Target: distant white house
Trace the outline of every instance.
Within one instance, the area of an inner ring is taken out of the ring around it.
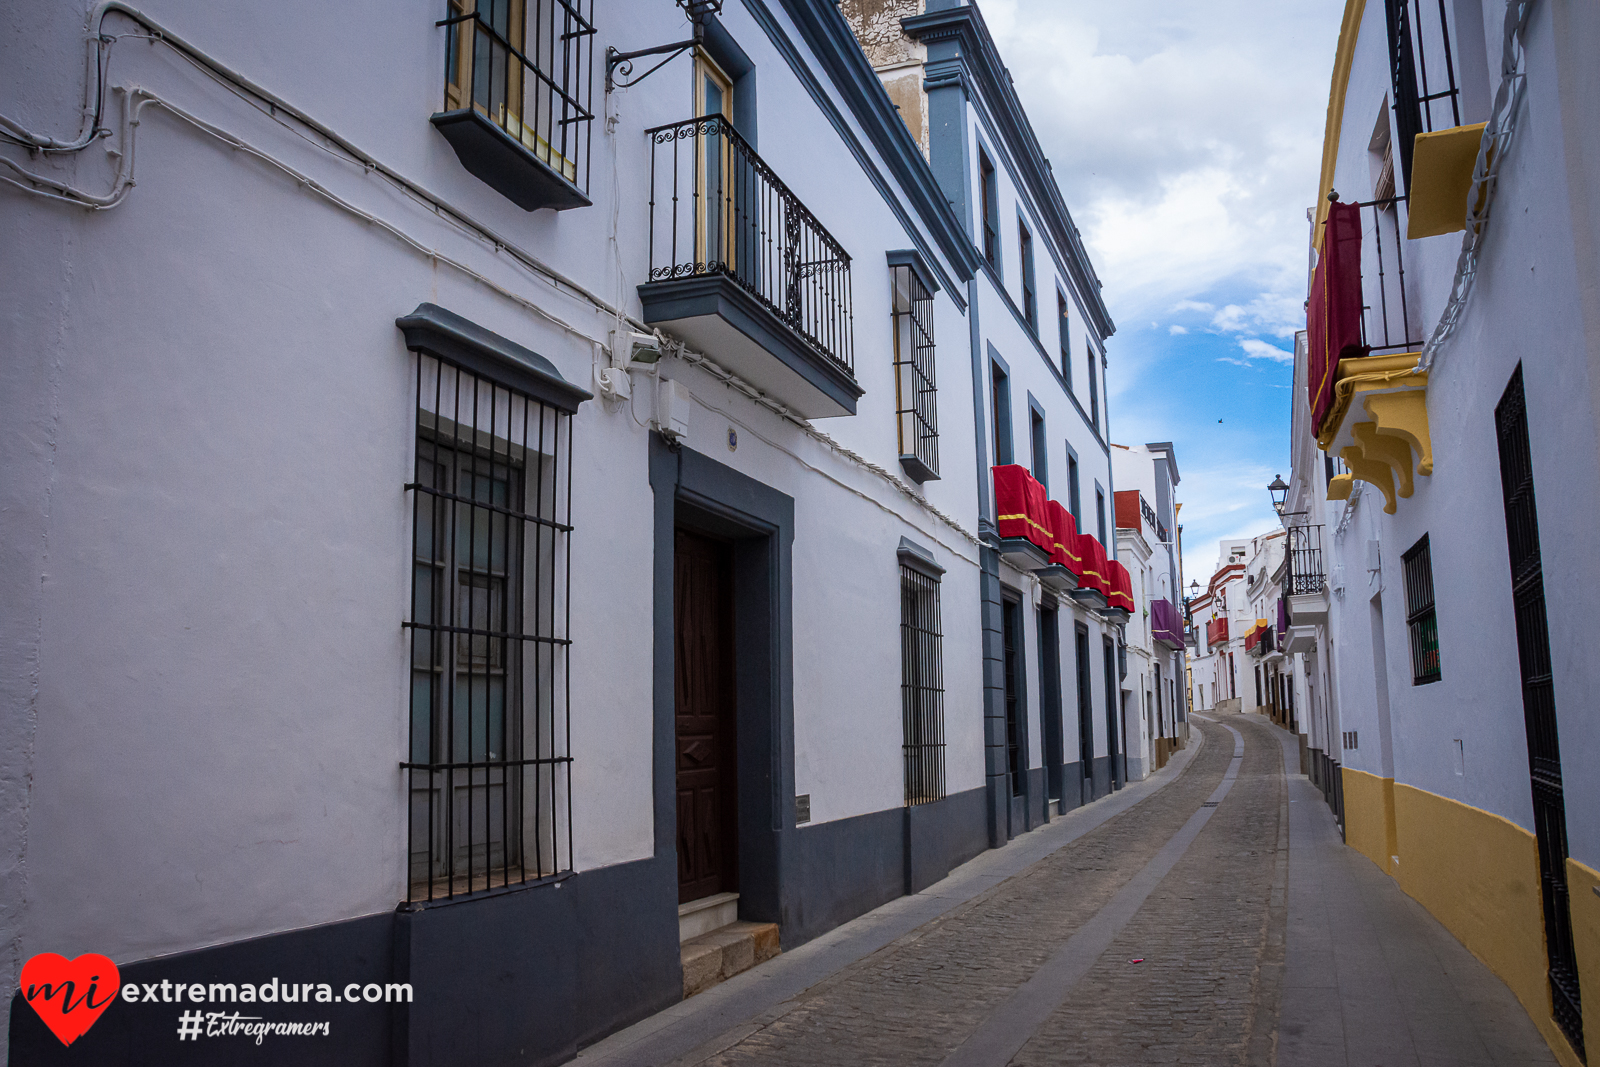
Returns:
[[[1169,442],[1138,446],[1112,445],[1113,468],[1118,488],[1115,496],[1118,555],[1132,573],[1133,612],[1127,628],[1128,669],[1121,686],[1130,699],[1124,713],[1126,735],[1129,739],[1129,777],[1138,779],[1161,767],[1188,737],[1185,632],[1179,591],[1183,587],[1177,493],[1179,478],[1174,449]]]

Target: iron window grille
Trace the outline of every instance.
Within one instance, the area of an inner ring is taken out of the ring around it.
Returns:
[[[595,31],[592,0],[448,0],[446,18],[439,23],[448,30],[444,110],[475,109],[575,187],[587,194],[590,159],[593,47]]]
[[[901,609],[902,695],[905,802],[908,806],[939,800],[946,795],[940,580],[902,561],[901,568]]]
[[[409,755],[403,769],[409,789],[409,900],[423,902],[558,877],[572,870],[569,654],[572,418],[557,408],[448,362],[418,355],[416,387],[418,430],[414,480],[407,485],[413,509],[413,579],[410,617],[411,669]]]
[[[903,465],[921,467],[919,481],[939,477],[937,426],[933,297],[910,264],[898,264],[891,267],[892,318],[899,450]]]
[[[723,116],[710,115],[646,130],[652,146],[648,249],[651,282],[716,274],[729,278],[786,324],[821,357],[854,378],[850,255]]]
[[[1402,173],[1410,190],[1414,139],[1419,134],[1461,125],[1459,93],[1453,67],[1446,0],[1437,0],[1437,21],[1430,19],[1427,10],[1432,5],[1423,0],[1384,0],[1388,32],[1396,132],[1399,145]]]
[[[1441,680],[1440,661],[1429,538],[1426,534],[1402,556],[1407,613],[1407,620],[1412,662],[1413,685],[1421,685]]]

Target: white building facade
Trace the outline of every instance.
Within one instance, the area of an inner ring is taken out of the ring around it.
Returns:
[[[1169,441],[1138,446],[1112,445],[1113,466],[1118,487],[1114,498],[1119,557],[1131,572],[1134,609],[1126,626],[1127,668],[1122,687],[1129,696],[1124,712],[1124,730],[1129,739],[1129,776],[1137,780],[1162,767],[1188,736],[1185,627],[1179,591],[1183,588],[1177,494],[1179,476],[1174,449]]]
[[[1297,343],[1285,590],[1297,720],[1308,764],[1342,818],[1347,841],[1392,876],[1509,984],[1564,1065],[1579,1063],[1600,1027],[1600,784],[1593,771],[1600,735],[1589,709],[1600,669],[1580,636],[1596,565],[1587,532],[1600,508],[1595,399],[1600,363],[1600,216],[1594,214],[1600,135],[1584,115],[1600,96],[1593,56],[1600,43],[1600,19],[1592,9],[1557,3],[1362,4],[1348,3],[1337,49],[1314,226],[1307,335]]]
[[[924,124],[896,108],[845,15],[821,0],[746,0],[692,26],[672,4],[599,0],[347,10],[363,35],[307,34],[328,12],[214,10],[155,0],[40,11],[31,36],[0,45],[0,208],[15,255],[4,257],[3,500],[0,775],[7,980],[36,952],[109,955],[127,982],[369,984],[410,993],[316,1008],[337,1035],[317,1047],[269,1047],[260,1062],[549,1063],[682,997],[680,906],[720,898],[794,947],[1127,780],[1117,707],[1122,630],[1103,600],[1046,583],[1001,553],[991,467],[1024,462],[1113,557],[1108,417],[1101,390],[1109,322],[1094,273],[975,7],[909,12],[901,37],[924,65]],[[185,1063],[170,1004],[121,1004],[67,1051],[14,996],[9,1045],[16,1062]],[[655,53],[608,65],[607,49]]]

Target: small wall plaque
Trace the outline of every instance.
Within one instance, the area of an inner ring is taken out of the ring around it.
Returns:
[[[811,822],[811,813],[810,794],[795,796],[795,813],[797,825]]]

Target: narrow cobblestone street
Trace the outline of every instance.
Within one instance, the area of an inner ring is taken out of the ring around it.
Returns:
[[[1226,716],[1226,724],[1196,719],[1196,744],[1156,776],[973,861],[924,893],[903,899],[610,1038],[579,1055],[586,1067],[788,1065],[1301,1064],[1536,1064],[1554,1061],[1509,991],[1367,861],[1346,851],[1319,794],[1300,775],[1284,774],[1285,734],[1254,716]],[[1359,890],[1333,924],[1363,928],[1356,936],[1310,916],[1314,893],[1291,898],[1296,865],[1338,868]],[[1342,1032],[1305,1030],[1300,1017],[1342,1018]],[[1305,847],[1291,846],[1291,826],[1301,821]]]

